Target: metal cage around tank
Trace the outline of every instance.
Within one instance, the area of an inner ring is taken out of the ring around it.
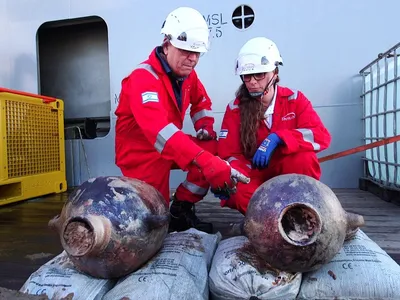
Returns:
[[[361,96],[363,103],[363,115],[364,133],[365,145],[386,138],[395,136],[400,134],[400,89],[399,85],[400,49],[400,42],[394,46],[383,53],[380,53],[377,58],[366,66],[360,71],[363,81],[363,90]],[[399,162],[400,154],[400,142],[393,143],[367,150],[363,159],[365,162],[364,177],[360,179],[367,183],[372,183],[380,188],[397,192],[400,191],[400,166]]]
[[[54,193],[66,191],[67,187],[65,169],[65,153],[63,101],[59,99],[7,89],[0,88],[0,206],[19,201]]]

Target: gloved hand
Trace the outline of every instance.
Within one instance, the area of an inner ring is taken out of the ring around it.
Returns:
[[[229,200],[230,196],[228,195],[226,195],[222,193],[212,193],[215,195],[213,196],[221,200]]]
[[[228,187],[225,189],[211,189],[211,191],[214,195],[215,197],[220,199],[221,200],[228,200],[230,198],[230,194],[236,192],[236,190],[235,189],[231,189]]]
[[[232,188],[226,183],[225,182],[225,187],[221,188],[222,187],[215,188],[211,188],[211,192],[213,193],[215,197],[220,199],[221,200],[228,200],[230,197],[230,195],[236,193],[237,190],[236,185],[238,181],[244,182],[240,180],[237,179],[240,178],[248,178],[243,171],[239,171],[236,169],[231,167],[231,178],[234,184]],[[247,182],[246,183],[250,182],[250,177]]]
[[[200,128],[196,133],[196,135],[197,139],[202,140],[211,140],[216,139],[217,136],[215,131],[211,129],[208,130],[204,128]]]
[[[246,184],[250,182],[250,179],[238,171],[232,168],[229,163],[214,155],[206,151],[201,151],[196,157],[193,162],[200,168],[205,178],[209,183],[212,189],[216,189],[217,190],[221,189],[232,188],[239,182],[246,183]]]
[[[256,168],[261,169],[267,167],[271,157],[273,153],[279,145],[283,143],[279,136],[274,133],[272,133],[268,135],[268,136],[261,144],[257,150],[253,157],[252,163]]]
[[[221,200],[228,200],[230,197],[230,195],[236,192],[236,188],[229,188],[228,186],[224,187],[226,188],[212,189],[211,190],[215,197],[220,199]],[[232,172],[234,173],[237,171],[246,176],[249,177],[249,171],[248,167],[244,166],[244,164],[238,160],[234,160],[230,162],[230,164],[232,168]],[[235,179],[234,182],[236,183]]]

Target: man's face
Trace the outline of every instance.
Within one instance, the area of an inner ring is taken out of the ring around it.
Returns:
[[[188,76],[197,64],[201,53],[178,49],[169,43],[164,46],[164,53],[166,56],[168,64],[176,75],[181,77]]]

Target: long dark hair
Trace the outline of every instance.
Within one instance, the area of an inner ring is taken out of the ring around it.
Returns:
[[[251,96],[250,95],[244,83],[242,83],[236,92],[236,96],[239,100],[240,118],[240,137],[241,145],[244,156],[248,159],[252,158],[258,146],[257,143],[257,132],[260,122],[258,122],[264,118],[265,108],[259,100]]]
[[[240,119],[240,137],[241,147],[244,155],[247,159],[251,159],[258,147],[257,142],[257,131],[259,127],[260,121],[264,119],[264,115],[267,108],[268,107],[264,107],[261,101],[251,96],[250,95],[244,83],[242,83],[236,92],[236,98],[239,99]],[[279,81],[279,77],[277,76],[273,85],[275,89]],[[278,72],[277,68],[275,71],[276,75]]]

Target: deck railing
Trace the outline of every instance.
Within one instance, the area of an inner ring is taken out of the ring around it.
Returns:
[[[363,103],[363,113],[364,133],[365,145],[382,139],[400,134],[400,89],[399,85],[400,53],[400,42],[383,53],[380,53],[376,59],[360,70],[360,74],[363,78],[363,90],[361,96]],[[400,190],[400,142],[393,143],[367,150],[364,158],[365,162],[364,179],[372,182],[386,189]]]

